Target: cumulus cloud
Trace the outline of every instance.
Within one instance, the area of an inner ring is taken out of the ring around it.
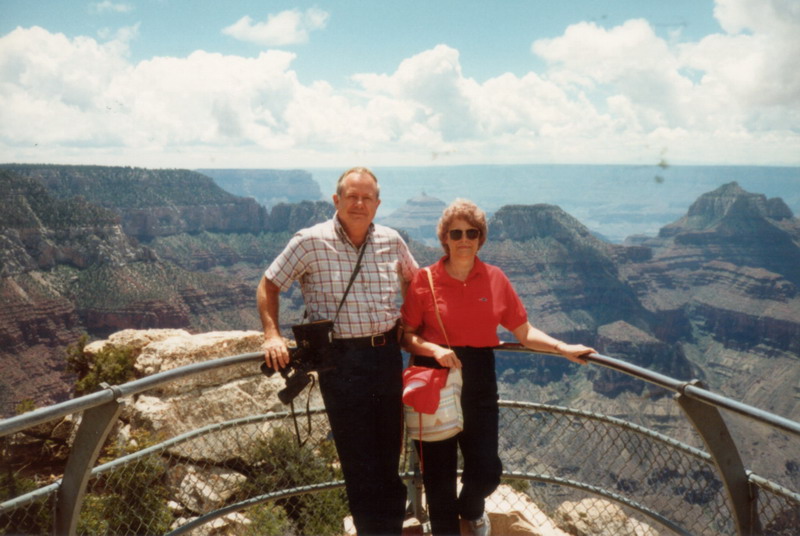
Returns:
[[[198,51],[184,57],[156,57],[136,63],[129,61],[128,45],[137,27],[122,30],[102,42],[86,37],[71,38],[39,28],[17,29],[0,38],[0,161],[115,164],[162,167],[347,166],[355,160],[373,165],[424,164],[444,154],[451,163],[519,163],[534,162],[657,163],[662,156],[681,163],[797,164],[800,151],[800,85],[797,66],[800,17],[790,1],[775,0],[757,14],[746,0],[719,0],[717,14],[724,31],[695,42],[666,41],[644,20],[632,20],[607,28],[590,22],[572,25],[559,36],[534,42],[530,49],[548,62],[546,70],[517,76],[508,72],[481,82],[464,75],[460,51],[444,43],[406,58],[388,72],[353,74],[355,86],[337,87],[326,81],[302,84],[292,67],[297,54],[271,49],[251,58]],[[259,35],[274,42],[297,42],[298,33],[323,26],[328,14],[293,11],[282,24],[273,16]],[[280,40],[277,27],[289,28]],[[254,31],[257,26],[250,21],[242,26]]]
[[[657,36],[645,20],[631,20],[609,30],[590,23],[581,23],[569,27],[561,37],[533,42],[532,50],[549,62],[548,78],[576,94],[589,92],[599,109],[604,109],[599,99],[605,99],[606,109],[613,117],[628,116],[631,124],[640,125],[652,133],[681,130],[717,135],[726,130],[738,135],[768,128],[785,133],[796,127],[800,119],[800,42],[800,4],[791,0],[756,2],[749,0],[718,0],[714,13],[726,33],[710,35],[698,42],[673,45]]]
[[[185,58],[156,58],[133,65],[127,61],[124,47],[114,41],[102,44],[88,38],[70,40],[60,34],[51,34],[40,28],[16,30],[0,40],[0,77],[10,82],[0,87],[0,100],[7,109],[0,131],[0,141],[6,153],[9,146],[34,146],[40,149],[81,145],[86,147],[85,156],[102,145],[121,154],[128,151],[184,151],[204,145],[272,147],[287,145],[286,126],[281,123],[285,108],[296,90],[297,79],[289,67],[295,55],[287,52],[268,50],[254,59],[197,52]]]
[[[681,76],[677,60],[665,41],[657,37],[647,20],[630,20],[619,26],[609,29],[602,28],[593,23],[580,23],[569,27],[561,37],[536,41],[532,46],[533,52],[541,56],[552,66],[547,78],[568,90],[574,87],[580,90],[594,93],[594,100],[607,99],[618,100],[622,95],[632,104],[651,110],[640,118],[640,124],[649,124],[654,128],[668,119],[664,114],[675,117],[680,115],[682,108],[679,95],[691,86],[690,81]],[[653,114],[657,110],[661,113]]]
[[[727,98],[749,108],[755,108],[762,112],[771,106],[800,110],[800,4],[794,0],[773,0],[766,2],[756,2],[740,0],[718,0],[714,12],[726,34],[708,36],[698,43],[687,45],[682,52],[687,64],[705,73],[703,82],[705,86],[727,94]],[[795,113],[787,117],[796,127],[799,114]]]
[[[377,95],[384,94],[414,108],[415,112],[412,117],[422,122],[428,127],[439,131],[444,139],[452,140],[471,137],[479,132],[480,125],[472,110],[471,88],[476,82],[463,78],[458,51],[445,45],[439,45],[433,49],[421,53],[401,62],[395,73],[391,75],[377,75],[369,74],[355,75],[354,80],[360,82],[369,94]]]
[[[223,33],[239,40],[265,46],[282,46],[306,43],[309,39],[310,32],[325,28],[329,17],[328,13],[315,7],[302,12],[296,9],[283,11],[277,14],[269,15],[266,22],[256,22],[249,16],[244,16],[233,24],[223,29]]]

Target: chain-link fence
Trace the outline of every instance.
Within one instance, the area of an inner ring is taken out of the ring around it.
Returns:
[[[347,505],[338,461],[324,410],[298,411],[297,420],[288,411],[251,416],[238,415],[239,408],[230,407],[226,419],[169,438],[122,420],[107,442],[88,483],[77,529],[79,535],[127,535],[181,533],[196,535],[225,534],[261,535],[343,534],[346,530]],[[736,534],[728,499],[713,460],[707,453],[641,426],[599,414],[540,404],[504,402],[501,407],[500,450],[506,482],[491,500],[529,520],[546,520],[569,534],[682,534],[713,535]],[[70,434],[53,435],[54,423],[49,434],[39,428],[2,437],[0,534],[50,534],[52,530],[60,466],[69,453]],[[800,500],[796,492],[756,475],[751,476],[761,528],[769,536],[789,536],[800,526]],[[408,447],[400,469],[407,477],[414,471]],[[46,457],[52,465],[38,468],[32,461]],[[202,420],[203,406],[198,404],[194,418]],[[305,407],[305,393],[297,399],[297,407]]]
[[[717,479],[713,462],[707,454],[676,442],[652,431],[612,418],[564,408],[535,404],[509,403],[502,410],[503,431],[501,441],[505,471],[533,479],[527,492],[544,511],[554,518],[580,517],[580,512],[569,513],[588,497],[602,497],[609,500],[595,505],[613,509],[623,506],[627,516],[640,520],[642,524],[657,528],[658,534],[671,534],[676,527],[683,527],[692,534],[705,535],[735,534],[722,483]],[[609,510],[602,518],[614,517]]]

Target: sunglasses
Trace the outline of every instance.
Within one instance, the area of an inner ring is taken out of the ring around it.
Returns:
[[[481,234],[480,230],[476,229],[467,229],[466,231],[459,229],[454,229],[448,231],[449,238],[454,241],[460,241],[465,233],[468,240],[475,240],[479,238]]]

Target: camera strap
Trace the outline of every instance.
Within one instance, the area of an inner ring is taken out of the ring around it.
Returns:
[[[313,389],[316,383],[313,375],[309,375],[312,383],[309,391],[309,395],[306,399],[307,432],[306,439],[301,440],[301,436],[294,404],[294,398],[290,402],[290,407],[292,419],[293,421],[298,448],[302,448],[311,436],[312,430],[312,420],[310,406],[311,397],[310,393]]]
[[[308,418],[308,436],[303,440],[300,439],[300,428],[297,423],[297,415],[294,408],[294,399],[288,404],[292,412],[292,420],[294,423],[295,436],[297,437],[297,445],[301,449],[311,435],[311,412],[310,410],[311,396],[310,392],[314,390],[316,383],[312,374],[311,377],[311,389],[309,389],[309,394],[306,400],[306,415]],[[358,256],[355,267],[350,275],[350,281],[347,282],[347,286],[336,310],[336,316],[333,317],[333,324],[336,324],[336,319],[339,318],[339,311],[341,311],[345,299],[350,292],[350,287],[352,287],[358,273],[361,269],[361,260],[364,256],[364,252],[367,248],[367,240],[365,240],[358,252]],[[304,320],[308,315],[308,310],[303,315]]]
[[[348,282],[346,289],[340,301],[335,315],[333,321],[334,326],[339,315],[340,311],[356,277],[361,268],[361,263],[367,244],[366,240],[359,250],[359,254],[357,258],[356,264]],[[306,309],[303,316],[303,321],[304,323],[308,316],[308,310]]]
[[[339,303],[333,322],[334,326],[345,300],[361,267],[361,263],[367,244],[368,240],[365,240],[360,249],[353,272],[352,272],[346,289]],[[301,440],[297,418],[294,406],[294,400],[290,400],[290,405],[291,413],[295,429],[296,438],[299,448],[303,446],[307,440]],[[310,394],[306,400],[306,412],[308,419],[308,436],[310,436],[312,426],[310,408]],[[314,390],[315,382],[313,375],[311,375],[312,384],[310,390]],[[304,313],[304,320],[307,316],[307,309]]]
[[[336,314],[333,320],[334,326],[339,315],[340,311],[347,296],[357,275],[361,268],[361,262],[368,243],[368,239],[366,239],[359,250],[359,254],[357,258],[356,264],[352,273],[345,291],[341,299],[337,309]]]

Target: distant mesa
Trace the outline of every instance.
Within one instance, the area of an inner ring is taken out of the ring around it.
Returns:
[[[690,207],[686,215],[678,221],[663,228],[660,233],[661,237],[672,236],[681,232],[706,231],[728,227],[735,227],[735,232],[759,230],[754,228],[754,222],[765,220],[779,221],[793,219],[793,212],[780,197],[768,199],[765,195],[747,192],[734,181],[700,196]]]
[[[446,205],[444,201],[428,195],[424,192],[418,196],[409,199],[406,204],[393,212],[387,217],[377,219],[381,224],[405,231],[409,237],[429,245],[435,245],[439,242],[436,237],[436,229],[438,221]]]
[[[668,259],[679,259],[684,269],[688,266],[698,266],[714,261],[725,261],[737,266],[762,268],[780,275],[800,288],[800,224],[784,201],[779,198],[768,198],[764,195],[747,192],[734,181],[700,196],[690,207],[686,215],[677,221],[662,228],[657,237],[637,242],[651,249],[654,256],[664,262]]]
[[[299,170],[252,169],[200,169],[195,170],[213,179],[221,188],[235,195],[254,198],[261,205],[270,208],[280,203],[295,203],[303,201],[315,201],[323,199],[319,185],[308,171]]]

